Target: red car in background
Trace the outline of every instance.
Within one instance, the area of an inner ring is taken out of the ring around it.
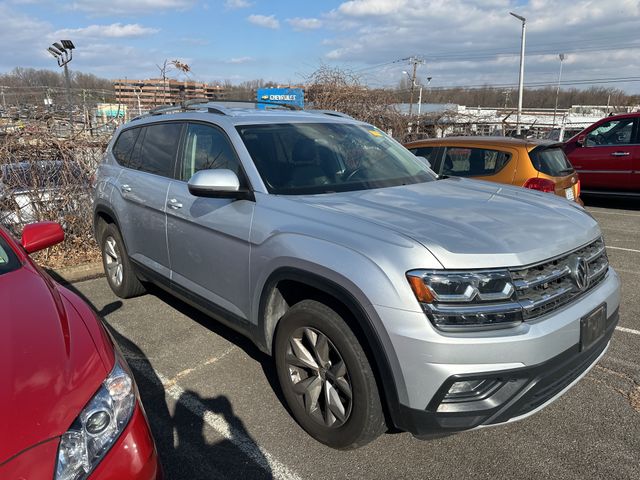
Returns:
[[[565,142],[564,149],[571,163],[579,174],[583,193],[604,193],[616,195],[640,194],[640,112],[618,115],[606,117],[595,123]]]
[[[30,259],[28,254],[60,242],[65,238],[62,229],[57,223],[44,222],[25,226],[20,244],[0,226],[0,401],[0,479],[28,479],[79,480],[129,479],[152,480],[162,478],[162,472],[148,424],[139,399],[136,386],[128,366],[99,320],[86,303],[73,293],[55,282]]]

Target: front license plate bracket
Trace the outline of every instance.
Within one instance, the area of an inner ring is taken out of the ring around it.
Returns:
[[[606,303],[604,303],[580,319],[580,350],[583,351],[588,349],[599,340],[600,340],[606,331],[607,321],[607,312]]]

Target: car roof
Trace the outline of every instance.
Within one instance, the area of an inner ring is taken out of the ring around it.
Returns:
[[[473,144],[491,146],[511,146],[516,147],[523,146],[530,149],[539,146],[548,146],[562,143],[555,140],[541,139],[526,139],[498,136],[451,136],[453,137],[433,138],[418,140],[405,144],[406,147],[414,147],[432,144],[440,145],[445,144]]]
[[[124,126],[162,121],[181,120],[188,120],[213,121],[217,123],[221,121],[235,125],[251,124],[301,123],[306,122],[341,123],[363,123],[343,113],[326,110],[317,110],[285,109],[281,107],[260,109],[246,105],[256,105],[255,102],[206,102],[208,103],[193,104],[183,107],[178,105],[174,106],[161,107],[131,120]]]

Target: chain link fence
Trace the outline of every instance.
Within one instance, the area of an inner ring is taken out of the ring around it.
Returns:
[[[67,236],[64,243],[38,254],[37,262],[52,267],[59,267],[98,260],[99,253],[92,235],[92,187],[93,175],[106,147],[109,136],[92,137],[80,134],[66,138],[59,138],[56,128],[52,128],[45,122],[30,122],[28,127],[0,134],[0,223],[19,238],[25,224],[42,221],[56,221],[62,225]]]

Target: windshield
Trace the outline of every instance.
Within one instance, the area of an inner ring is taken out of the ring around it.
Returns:
[[[551,176],[565,176],[573,173],[574,169],[562,149],[553,147],[555,148],[537,148],[530,152],[530,157],[534,167],[538,171]]]
[[[17,269],[19,266],[19,261],[15,254],[9,247],[5,240],[0,235],[0,275],[4,274]]]
[[[237,126],[238,130],[269,192],[276,194],[311,194],[361,190],[419,183],[435,180],[434,174],[412,154],[377,128],[367,125],[331,123],[282,124]]]

